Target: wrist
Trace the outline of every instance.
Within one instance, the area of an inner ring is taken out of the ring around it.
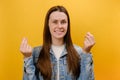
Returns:
[[[85,50],[87,49],[82,48],[83,53],[90,53],[90,50]]]

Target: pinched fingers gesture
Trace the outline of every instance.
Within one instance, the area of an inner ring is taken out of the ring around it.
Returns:
[[[25,38],[23,38],[23,39],[20,46],[20,51],[24,56],[25,57],[30,57],[32,54],[32,48],[28,43],[27,39]]]
[[[84,43],[83,50],[84,52],[89,53],[91,49],[95,44],[94,36],[89,32],[87,32],[87,35],[86,33]]]

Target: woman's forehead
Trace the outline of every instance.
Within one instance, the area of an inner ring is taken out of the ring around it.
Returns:
[[[57,11],[55,11],[50,14],[50,19],[67,19],[67,15],[63,12]]]

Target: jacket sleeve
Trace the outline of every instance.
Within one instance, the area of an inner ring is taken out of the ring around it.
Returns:
[[[35,74],[35,67],[33,63],[33,56],[32,56],[28,58],[25,58],[24,61],[24,67],[23,80],[37,80]]]
[[[92,54],[90,53],[85,54],[87,53],[81,53],[81,64],[80,62],[81,66],[81,72],[80,77],[81,79],[79,80],[94,80],[94,74],[93,67],[93,63]]]
[[[39,73],[36,68],[35,63],[36,65],[39,55],[39,54],[42,48],[42,46],[36,46],[38,47],[34,47],[32,52],[32,56],[28,58],[25,58],[24,61],[24,67],[23,80],[39,80],[37,79],[41,80],[39,78]]]
[[[94,80],[94,74],[93,63],[92,54],[90,53],[83,53],[82,48],[78,46],[77,45],[76,49],[79,54],[81,59],[80,63],[81,67],[80,66],[81,71],[80,75],[78,79],[79,80]]]

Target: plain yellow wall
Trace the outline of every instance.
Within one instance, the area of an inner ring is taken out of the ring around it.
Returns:
[[[96,80],[120,80],[120,50],[119,48],[120,44],[120,0],[1,0],[0,3],[0,80],[22,80],[23,68],[23,57],[19,51],[19,47],[22,39],[23,37],[27,37],[30,44],[34,47],[42,44],[42,40],[43,26],[45,16],[47,11],[51,6],[58,5],[62,5],[66,7],[67,8],[70,15],[71,21],[71,30],[73,42],[78,45],[83,46],[84,35],[89,31],[90,32],[94,35],[96,40],[96,44],[93,48],[92,50],[94,62],[94,68],[95,76]]]

